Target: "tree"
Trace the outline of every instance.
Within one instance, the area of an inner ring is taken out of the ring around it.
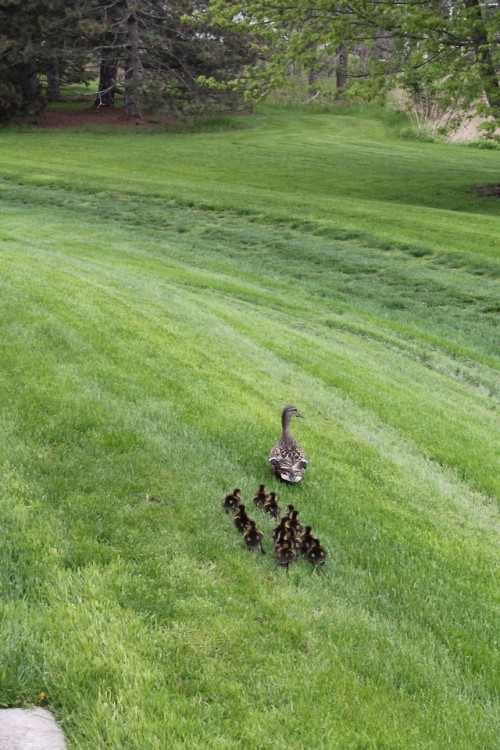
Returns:
[[[242,67],[255,61],[248,37],[242,29],[223,28],[212,23],[207,14],[208,0],[58,0],[0,0],[0,117],[8,119],[16,115],[36,114],[43,105],[40,75],[51,85],[53,93],[57,91],[57,82],[86,82],[99,69],[99,81],[96,106],[114,106],[116,93],[123,94],[126,113],[135,118],[140,117],[142,108],[166,108],[176,112],[196,111],[232,107],[242,100],[243,89],[235,84]]]
[[[63,0],[0,0],[0,119],[10,119],[16,116],[35,116],[43,109],[44,99],[39,77],[45,76],[52,95],[57,92],[61,78],[68,82],[83,81],[87,79],[88,50],[85,46],[85,40],[80,31],[79,24],[85,13],[87,0],[74,0],[70,3]]]
[[[409,0],[249,0],[245,3],[239,0],[213,0],[210,11],[222,23],[242,28],[259,35],[261,54],[268,61],[264,69],[251,71],[265,84],[282,77],[290,64],[299,60],[306,66],[314,66],[317,50],[334,56],[341,50],[349,64],[344,73],[351,89],[373,95],[409,78],[414,81],[423,70],[427,79],[431,78],[442,96],[460,100],[464,106],[484,101],[484,109],[496,119],[500,119],[500,47],[498,43],[500,31],[499,3],[488,0],[432,0],[425,2]],[[359,55],[360,48],[364,48],[368,54]]]
[[[0,5],[0,119],[8,118],[17,113],[34,114],[39,110],[40,100],[36,59],[38,41],[42,33],[36,16],[40,12],[49,13],[49,8],[42,2],[23,2],[23,0],[3,0]]]

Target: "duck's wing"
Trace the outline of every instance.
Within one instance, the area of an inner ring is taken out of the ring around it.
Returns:
[[[274,470],[284,481],[293,482],[300,481],[307,466],[307,460],[303,450],[295,443],[288,443],[278,442],[273,448],[270,453],[269,461]]]

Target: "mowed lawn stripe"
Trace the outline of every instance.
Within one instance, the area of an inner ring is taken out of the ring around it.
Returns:
[[[189,264],[158,257],[149,265],[147,252],[128,253],[125,269],[119,268],[120,255],[117,250],[110,253],[110,262],[90,265],[90,272],[80,278],[82,261],[75,258],[76,267],[72,272],[70,258],[62,266],[57,255],[49,262],[49,272],[53,278],[74,273],[83,281],[86,275],[102,297],[105,310],[101,316],[101,331],[105,331],[105,325],[117,300],[127,304],[130,293],[143,298],[141,316],[149,310],[156,316],[164,303],[175,309],[181,298],[185,300],[166,329],[184,347],[184,340],[194,339],[193,332],[199,330],[202,338],[197,364],[199,370],[205,369],[207,378],[213,367],[205,368],[203,363],[212,348],[220,349],[220,319],[227,320],[226,333],[236,326],[283,359],[290,357],[306,372],[350,394],[362,405],[404,432],[409,426],[412,439],[428,451],[430,456],[456,467],[463,475],[493,493],[498,492],[498,472],[491,471],[492,483],[482,484],[490,469],[499,466],[496,413],[480,379],[467,378],[467,368],[461,373],[452,362],[433,362],[432,357],[423,353],[409,361],[407,356],[396,349],[362,338],[362,347],[358,336],[317,324],[317,311],[323,307],[321,297],[317,300],[315,327],[308,327],[306,306],[312,307],[310,300],[304,299],[305,315],[298,316],[304,294],[300,287],[290,294],[294,306],[291,311],[261,314],[250,303],[254,294],[259,295],[259,308],[267,291],[259,286],[255,278],[249,283],[227,268],[224,274],[197,267],[190,271]],[[63,301],[74,294],[64,290],[52,296],[52,304],[57,310]],[[126,317],[127,335],[135,341],[134,322],[135,309],[133,303],[129,321]],[[217,315],[214,321],[207,318],[207,304]],[[470,420],[472,404],[479,411],[476,419]],[[227,352],[223,361],[227,367],[233,353]],[[240,345],[234,342],[234,356],[238,356]],[[161,325],[161,319],[152,321],[152,325]],[[44,296],[44,285],[40,284],[40,293]],[[90,300],[85,289],[81,296]],[[263,354],[258,362],[266,362]]]

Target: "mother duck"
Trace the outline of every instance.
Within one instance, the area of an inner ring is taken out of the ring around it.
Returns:
[[[291,431],[290,424],[294,417],[304,418],[295,406],[289,405],[284,408],[281,418],[282,426],[282,430],[281,437],[271,451],[269,459],[273,472],[282,480],[286,482],[293,483],[299,482],[303,476],[307,465],[307,461],[304,451],[296,440]]]

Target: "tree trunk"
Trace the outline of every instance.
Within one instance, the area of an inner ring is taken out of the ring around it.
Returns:
[[[314,70],[308,70],[308,83],[310,86],[314,85],[321,76],[321,70],[316,69]],[[318,50],[318,44],[313,44],[311,49],[313,54],[317,56]]]
[[[23,102],[21,106],[21,111],[25,114],[32,115],[36,115],[40,113],[43,107],[40,95],[40,89],[36,64],[34,60],[30,59],[25,63],[20,64],[17,68],[19,72],[20,90],[21,88]]]
[[[57,99],[60,95],[60,83],[59,64],[57,58],[48,70],[46,75],[47,79],[47,89],[46,94],[48,99]]]
[[[339,99],[345,91],[347,86],[347,80],[348,52],[345,46],[343,44],[339,50],[337,57],[336,74],[336,91],[335,98]]]
[[[107,107],[114,108],[115,102],[117,71],[117,64],[113,54],[112,56],[103,52],[100,65],[99,90],[95,102],[95,107]]]
[[[140,57],[139,30],[137,18],[131,9],[132,4],[132,0],[127,0],[127,8],[130,12],[126,22],[126,49],[125,72],[125,111],[128,116],[140,119],[142,117],[138,101],[137,86],[142,68]]]

